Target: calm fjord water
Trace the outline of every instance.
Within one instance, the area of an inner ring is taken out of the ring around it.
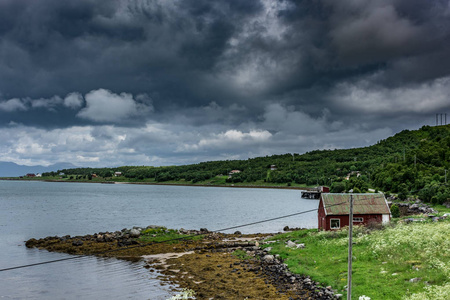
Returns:
[[[161,225],[170,228],[198,229],[204,227],[215,230],[272,218],[317,208],[318,201],[301,199],[299,190],[251,189],[111,184],[29,182],[21,181],[0,181],[0,269],[67,257],[69,255],[25,248],[24,243],[26,239],[58,235],[82,235],[105,231],[114,231],[135,226]],[[133,263],[114,259],[90,257],[4,272],[0,272],[0,299],[165,299],[174,294],[168,286],[161,286],[156,274],[144,269],[142,262]],[[237,229],[244,233],[269,232],[280,232],[284,226],[313,228],[317,226],[317,213],[313,212],[284,219]]]

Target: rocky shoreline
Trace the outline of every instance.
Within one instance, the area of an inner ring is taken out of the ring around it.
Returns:
[[[145,259],[147,268],[151,271],[157,269],[165,276],[161,279],[195,291],[197,299],[279,299],[337,299],[343,295],[336,295],[331,287],[324,287],[307,276],[300,275],[291,273],[278,255],[271,255],[266,247],[264,250],[261,246],[271,242],[266,240],[271,234],[252,234],[244,235],[239,233],[229,234],[210,232],[206,229],[196,230],[178,230],[177,233],[186,237],[201,236],[201,239],[185,239],[167,242],[144,242],[140,239],[143,233],[161,228],[157,226],[149,226],[145,228],[135,228],[112,232],[104,232],[81,236],[46,237],[41,239],[31,239],[25,242],[27,247],[78,255],[91,255],[115,257],[122,259],[138,260]]]

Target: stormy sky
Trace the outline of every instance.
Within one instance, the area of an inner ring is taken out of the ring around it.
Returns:
[[[450,113],[450,1],[396,0],[359,1],[355,0],[260,0],[173,0],[71,0],[0,0],[0,160],[30,165],[70,162],[77,166],[168,165],[188,164],[212,160],[239,159],[276,154],[301,153],[312,150],[369,146],[404,129],[417,129],[424,125],[435,125],[435,113]]]

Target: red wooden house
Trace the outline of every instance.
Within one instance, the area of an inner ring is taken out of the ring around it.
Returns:
[[[350,196],[353,195],[353,225],[366,225],[370,223],[377,223],[382,224],[389,223],[391,216],[389,207],[383,194],[345,194],[323,193],[322,192],[319,204],[318,213],[318,226],[319,230],[336,230],[349,225]]]

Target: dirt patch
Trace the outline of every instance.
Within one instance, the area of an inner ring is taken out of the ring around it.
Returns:
[[[167,267],[163,269],[159,269],[162,274],[166,275],[163,279],[195,291],[197,299],[272,299],[289,300],[289,295],[280,293],[275,286],[269,283],[265,276],[260,273],[255,273],[253,264],[248,262],[243,262],[233,256],[229,253],[211,253],[207,254],[193,253],[176,258],[171,258],[166,261]],[[149,266],[155,266],[151,262]]]

